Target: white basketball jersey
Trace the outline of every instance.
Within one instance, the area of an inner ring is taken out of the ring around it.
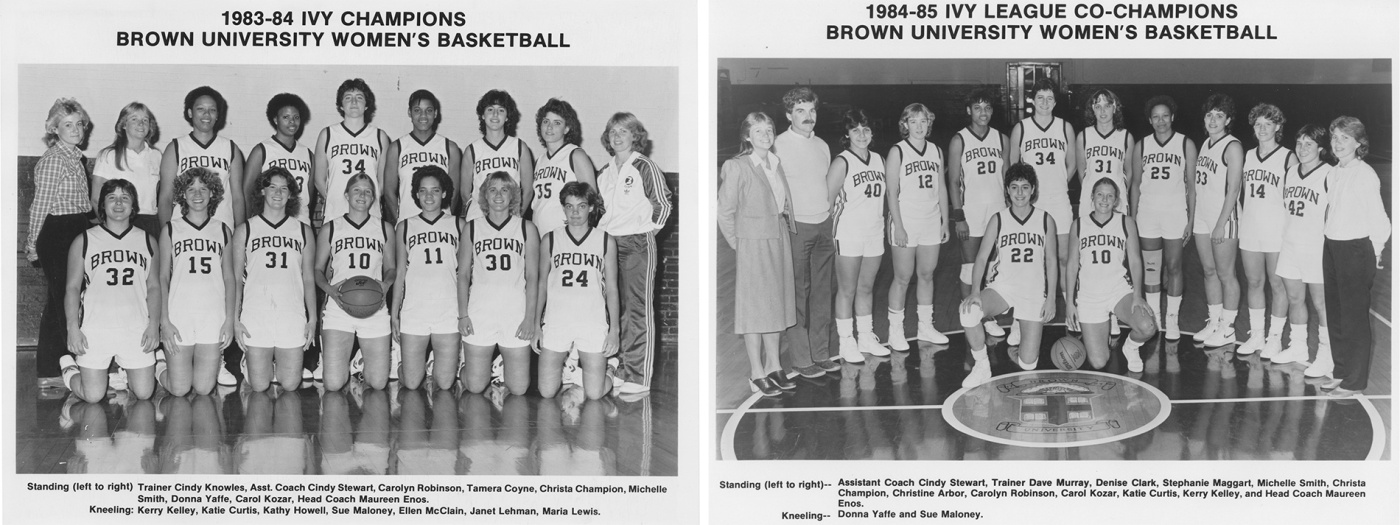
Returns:
[[[176,176],[191,168],[206,168],[218,174],[219,180],[225,191],[223,200],[214,211],[214,217],[225,224],[233,225],[233,202],[231,196],[234,192],[241,192],[243,188],[232,188],[229,174],[234,156],[234,144],[226,137],[216,136],[207,144],[201,144],[193,138],[192,133],[175,138],[177,161]]]
[[[899,175],[900,189],[899,201],[902,206],[912,204],[921,208],[937,210],[939,205],[939,195],[943,185],[943,158],[940,149],[930,142],[926,142],[922,151],[915,149],[907,139],[894,145],[900,150],[901,162]]]
[[[324,217],[327,221],[340,217],[350,210],[345,194],[348,181],[355,174],[363,172],[374,180],[379,180],[379,161],[381,154],[378,127],[368,123],[358,132],[349,131],[343,122],[328,127],[328,137],[326,154],[328,161],[328,182]],[[381,212],[377,202],[368,210],[372,216],[379,217]],[[382,189],[376,188],[376,196],[382,197]]]
[[[1173,132],[1172,136],[1164,143],[1159,143],[1153,133],[1142,140],[1142,150],[1139,205],[1141,209],[1158,210],[1184,210],[1186,205],[1185,170],[1185,147],[1186,139],[1183,135]]]
[[[330,237],[331,273],[328,279],[334,286],[352,276],[365,276],[377,281],[383,279],[382,264],[385,251],[386,232],[387,226],[378,217],[368,216],[363,223],[357,225],[351,222],[345,214],[330,223],[331,233]]]
[[[839,154],[838,158],[845,159],[846,171],[833,211],[833,231],[839,233],[844,231],[853,233],[872,232],[877,237],[883,235],[884,215],[884,162],[880,155],[872,151],[868,151],[868,159],[862,160],[854,153],[848,149]]]
[[[1105,223],[1099,224],[1092,213],[1079,219],[1078,244],[1079,255],[1078,292],[1087,295],[1099,295],[1124,290],[1131,291],[1131,276],[1127,259],[1127,236],[1123,213],[1114,213]]]
[[[174,311],[221,309],[225,307],[225,285],[223,275],[223,254],[231,236],[227,226],[215,219],[208,219],[201,225],[195,225],[185,217],[177,217],[167,223],[167,233],[171,240],[171,265],[169,297],[169,310]]]
[[[1106,136],[1100,134],[1096,128],[1090,127],[1083,132],[1085,139],[1085,155],[1086,165],[1083,169],[1084,176],[1082,181],[1079,216],[1084,218],[1093,211],[1092,198],[1093,187],[1100,179],[1107,178],[1112,179],[1117,186],[1119,202],[1115,210],[1125,214],[1129,197],[1126,184],[1126,173],[1125,162],[1128,152],[1127,142],[1128,134],[1125,129],[1115,129]]]
[[[485,177],[494,171],[506,171],[516,183],[520,183],[519,160],[528,148],[517,137],[507,136],[500,144],[492,145],[484,137],[470,144],[468,150],[473,159],[472,174],[473,172],[471,199],[466,203],[467,209],[465,217],[469,221],[480,217],[484,214],[480,208],[477,197]]]
[[[119,234],[112,232],[102,225],[97,225],[84,232],[83,266],[85,275],[82,299],[82,329],[102,329],[143,330],[149,321],[147,303],[147,279],[155,251],[145,231],[132,225]]]
[[[536,162],[533,180],[533,201],[531,205],[533,212],[532,221],[540,231],[551,231],[565,224],[565,216],[559,198],[559,192],[566,183],[577,181],[577,176],[572,168],[571,158],[577,146],[567,143],[552,155],[547,153]]]
[[[1022,136],[1020,144],[1014,146],[1021,150],[1020,160],[1034,166],[1037,175],[1039,200],[1041,204],[1050,203],[1068,202],[1068,177],[1067,158],[1069,154],[1067,137],[1064,130],[1065,124],[1060,118],[1054,117],[1047,127],[1041,128],[1032,117],[1024,119],[1021,123]]]
[[[493,224],[487,216],[469,221],[466,226],[471,232],[473,243],[473,260],[471,276],[472,299],[489,299],[491,293],[522,293],[525,289],[525,259],[524,254],[526,238],[523,219],[517,216],[511,216],[501,225]],[[488,291],[485,296],[480,291]],[[549,300],[555,301],[552,295]]]
[[[1301,164],[1297,164],[1288,169],[1283,193],[1284,207],[1286,214],[1285,242],[1314,239],[1320,243],[1324,236],[1324,224],[1325,212],[1329,204],[1327,178],[1334,167],[1320,161],[1312,170],[1306,173],[1301,172]]]
[[[247,235],[245,239],[244,292],[243,310],[264,309],[272,311],[305,311],[305,292],[302,269],[303,257],[314,256],[314,246],[308,246],[314,241],[306,236],[301,223],[287,216],[275,224],[270,222],[261,214],[247,221]]]
[[[962,138],[963,150],[959,159],[962,174],[964,190],[964,205],[969,202],[988,204],[1003,204],[1005,200],[1004,184],[1002,179],[1004,171],[1004,162],[1002,137],[996,129],[990,127],[984,136],[979,137],[969,128],[964,128],[957,133]]]
[[[1043,209],[1032,207],[1031,212],[1024,220],[1017,218],[1009,207],[997,212],[1000,224],[998,235],[989,258],[985,278],[988,286],[996,285],[1001,288],[1014,289],[1023,294],[1033,294],[1038,290],[1043,297],[1046,292],[1045,267],[1044,257],[1058,257],[1055,253],[1047,254],[1045,246],[1048,216]]]
[[[1275,224],[1284,220],[1286,211],[1283,202],[1283,182],[1286,169],[1286,162],[1292,152],[1279,144],[1272,152],[1264,154],[1257,148],[1246,152],[1242,176],[1241,207],[1241,221],[1253,224]]]
[[[269,138],[260,143],[263,149],[264,157],[263,165],[259,167],[259,173],[273,167],[281,167],[292,174],[300,191],[299,196],[300,208],[296,216],[299,221],[306,224],[311,224],[311,189],[313,178],[312,167],[313,154],[309,147],[297,143],[291,148],[287,148],[274,138]]]
[[[456,217],[443,211],[434,221],[427,221],[420,215],[413,215],[404,222],[404,235],[402,239],[408,257],[405,278],[405,305],[435,304],[451,310],[457,307],[456,286],[458,262],[457,255],[459,236]]]
[[[412,182],[415,170],[421,167],[432,165],[439,167],[448,174],[450,156],[447,139],[441,135],[435,134],[425,142],[419,142],[411,132],[397,140],[399,147],[399,157],[397,161],[399,207],[397,220],[401,222],[411,216],[416,216],[422,211],[414,201]],[[445,195],[443,205],[445,211],[449,208],[448,204],[453,197]]]
[[[544,320],[545,324],[602,324],[606,326],[608,322],[607,304],[604,296],[605,282],[606,240],[608,236],[602,229],[592,228],[580,239],[575,239],[566,227],[561,227],[550,234],[552,238],[550,254],[551,268],[547,285],[548,292]]]
[[[1208,136],[1203,143],[1196,164],[1195,197],[1196,201],[1195,212],[1197,216],[1217,217],[1224,205],[1232,206],[1230,217],[1234,217],[1235,203],[1224,203],[1228,170],[1224,157],[1225,152],[1230,144],[1237,142],[1236,138],[1228,134],[1213,142]]]

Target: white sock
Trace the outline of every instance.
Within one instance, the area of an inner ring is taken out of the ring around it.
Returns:
[[[837,331],[839,337],[853,337],[853,332],[852,319],[849,318],[845,319],[835,318]]]
[[[1319,346],[1325,345],[1330,347],[1330,332],[1328,326],[1319,326]]]
[[[1307,324],[1289,324],[1289,332],[1290,346],[1295,345],[1301,345],[1306,346],[1307,328]],[[1325,344],[1324,340],[1321,344]]]
[[[1160,307],[1160,302],[1161,292],[1145,292],[1145,298],[1149,306],[1156,312]]]
[[[1220,309],[1220,319],[1222,327],[1228,327],[1233,329],[1237,317],[1238,311],[1225,309]]]
[[[921,304],[916,306],[916,310],[918,317],[918,322],[923,323],[933,323],[934,308],[932,304],[925,305]]]
[[[898,337],[903,338],[904,330],[904,310],[896,311],[892,309],[888,311],[888,319],[889,325],[888,329],[891,339]]]
[[[1123,348],[1124,352],[1129,352],[1138,350],[1146,342],[1138,342],[1130,337],[1126,339]]]
[[[1287,319],[1284,317],[1274,316],[1270,315],[1270,325],[1268,333],[1270,337],[1278,337],[1282,336],[1284,328],[1287,324]]]
[[[987,350],[985,346],[970,351],[972,355],[976,361],[983,361],[987,359]]]
[[[1182,298],[1181,296],[1175,296],[1167,295],[1167,315],[1179,315]]]
[[[1223,307],[1223,305],[1218,304],[1214,305],[1208,305],[1208,320],[1220,320]]]
[[[78,376],[79,372],[79,368],[75,366],[65,369],[61,372],[63,384],[71,391],[74,390],[72,386],[72,381],[74,377]]]
[[[858,316],[855,317],[855,326],[857,334],[873,334],[873,319],[871,315]]]
[[[1250,324],[1249,327],[1250,332],[1263,332],[1264,328],[1265,310],[1262,308],[1256,309],[1251,307],[1248,311]]]

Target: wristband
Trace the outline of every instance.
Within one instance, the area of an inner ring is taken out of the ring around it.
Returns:
[[[950,220],[954,222],[966,222],[964,210],[960,209],[953,209],[949,211]]]

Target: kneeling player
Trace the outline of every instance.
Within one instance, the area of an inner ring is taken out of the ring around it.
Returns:
[[[1107,363],[1109,355],[1109,313],[1128,322],[1133,331],[1122,347],[1129,372],[1142,372],[1143,364],[1138,349],[1157,332],[1153,311],[1148,305],[1142,293],[1142,266],[1137,228],[1134,220],[1116,211],[1120,198],[1118,183],[1109,178],[1101,178],[1093,185],[1091,195],[1093,211],[1075,222],[1070,231],[1071,242],[1079,249],[1070,251],[1067,290],[1074,290],[1074,299],[1066,304],[1066,323],[1071,330],[1081,327],[1090,365],[1100,369]]]

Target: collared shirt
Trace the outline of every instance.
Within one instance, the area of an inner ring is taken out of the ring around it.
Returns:
[[[766,176],[777,207],[780,211],[785,209],[784,197],[778,190],[784,187],[784,183],[780,178],[777,168],[781,160],[774,155],[770,154],[766,157],[767,163],[760,159],[758,155],[751,155],[749,157],[752,165],[761,169]]]
[[[664,226],[671,212],[670,195],[663,173],[653,161],[634,150],[620,166],[614,158],[598,172],[597,181],[606,211],[598,226],[610,235],[621,236],[646,233],[658,230]]]
[[[1384,211],[1378,176],[1373,168],[1360,159],[1354,159],[1348,166],[1335,166],[1327,178],[1329,207],[1325,221],[1324,232],[1326,238],[1334,240],[1351,240],[1369,237],[1375,249],[1375,255],[1380,255],[1390,235],[1390,221]]]
[[[798,223],[817,224],[825,222],[830,215],[830,202],[828,193],[827,174],[831,161],[830,147],[813,132],[810,136],[804,137],[790,127],[775,139],[774,151],[784,164],[784,171],[793,200],[794,215]]]
[[[149,146],[139,151],[127,147],[120,170],[116,165],[116,150],[104,150],[99,156],[92,175],[109,180],[122,179],[130,181],[137,190],[139,214],[156,215],[162,155],[161,151]]]
[[[26,253],[37,253],[36,243],[46,217],[50,215],[64,215],[90,212],[91,208],[88,180],[82,153],[72,145],[59,141],[48,149],[36,164],[34,170],[35,196],[30,211],[29,231],[26,246]]]

